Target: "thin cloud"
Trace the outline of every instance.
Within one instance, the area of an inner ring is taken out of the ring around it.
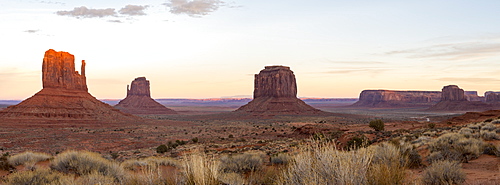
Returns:
[[[64,5],[67,4],[63,2],[49,1],[38,1],[39,3],[48,4],[55,4]]]
[[[32,33],[36,33],[40,31],[41,30],[26,30],[23,32]]]
[[[385,64],[384,62],[374,61],[328,61],[328,63],[339,64],[357,65],[380,65]]]
[[[435,79],[439,81],[452,82],[469,82],[475,83],[479,82],[483,83],[494,82],[499,82],[500,80],[500,79],[492,78],[472,78],[454,77],[444,77],[446,78],[441,78]]]
[[[169,0],[169,2],[163,4],[169,8],[170,8],[170,12],[174,14],[186,14],[193,17],[200,17],[208,14],[217,10],[222,6],[224,6],[225,2],[218,0],[194,0],[190,1],[186,0]]]
[[[135,16],[146,15],[146,13],[144,13],[144,10],[149,6],[133,5],[126,5],[125,7],[119,10],[119,13],[125,15]]]
[[[59,11],[55,13],[58,15],[63,16],[67,16],[79,18],[93,18],[98,17],[100,18],[108,16],[116,16],[116,13],[114,8],[99,9],[90,9],[84,6],[80,6],[82,7],[75,7],[73,10],[69,11]]]
[[[497,55],[500,55],[500,42],[464,42],[460,43],[444,44],[435,45],[427,47],[395,51],[388,52],[385,54],[392,55],[408,55],[409,58],[439,58],[449,60],[462,60],[479,59],[486,58]]]
[[[323,73],[332,74],[352,74],[356,73],[373,74],[377,74],[388,71],[391,69],[381,68],[358,68],[356,69],[343,69],[333,70],[325,72]]]

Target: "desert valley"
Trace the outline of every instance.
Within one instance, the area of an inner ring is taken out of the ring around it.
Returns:
[[[290,67],[278,65],[266,66],[255,76],[253,98],[187,99],[152,99],[151,86],[160,85],[141,77],[136,77],[126,89],[127,95],[123,100],[98,100],[87,91],[86,62],[82,60],[80,73],[75,70],[75,57],[69,53],[50,49],[44,54],[42,69],[43,89],[23,101],[8,100],[0,101],[0,139],[2,156],[0,174],[4,184],[262,184],[500,184],[500,92],[489,91],[480,97],[477,92],[464,90],[458,86],[443,84],[442,91],[363,90],[358,98],[297,98],[297,79]]]

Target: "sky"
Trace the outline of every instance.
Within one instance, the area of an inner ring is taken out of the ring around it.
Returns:
[[[358,97],[363,89],[418,90],[440,91],[443,86],[454,84],[466,90],[475,90],[481,95],[486,91],[500,91],[500,0],[423,0],[415,1],[393,0],[289,0],[285,1],[251,0],[91,0],[84,1],[70,0],[0,0],[0,99],[22,100],[31,96],[42,88],[41,71],[43,56],[46,50],[67,51],[75,56],[78,71],[81,59],[87,62],[86,73],[89,92],[98,99],[123,99],[126,95],[126,87],[134,78],[144,76],[150,81],[152,98],[193,98],[252,97],[254,75],[268,65],[288,65],[297,77],[298,97],[340,98]]]

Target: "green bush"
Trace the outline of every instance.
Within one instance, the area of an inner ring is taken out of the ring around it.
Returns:
[[[384,122],[382,120],[378,119],[370,121],[369,126],[369,127],[374,129],[376,131],[383,131],[385,127]]]
[[[361,136],[355,136],[351,138],[351,139],[347,141],[345,148],[347,150],[359,149],[360,148],[369,146],[371,144],[367,137],[363,135],[359,135]]]
[[[167,145],[162,145],[164,144],[160,145],[156,148],[156,152],[158,153],[162,153],[162,154],[171,150],[171,148],[166,146]]]
[[[427,167],[423,173],[422,178],[422,183],[428,185],[442,185],[461,184],[465,181],[466,175],[462,170],[460,165],[458,162],[454,162],[445,160],[446,161],[438,161]]]
[[[429,123],[427,126],[432,129],[435,128],[436,124],[434,123]]]
[[[0,156],[0,170],[1,170],[7,171],[12,170],[16,168],[10,164],[7,159],[7,155],[4,155]]]

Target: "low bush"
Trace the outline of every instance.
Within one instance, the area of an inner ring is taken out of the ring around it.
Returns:
[[[429,149],[431,153],[428,159],[429,162],[437,161],[443,158],[444,159],[465,162],[478,157],[483,153],[484,149],[484,141],[477,139],[471,138],[467,138],[463,135],[456,133],[449,133],[441,136],[429,144]]]
[[[284,153],[281,153],[274,155],[270,157],[270,161],[272,165],[286,165],[290,162],[291,158],[288,154]]]
[[[142,167],[149,166],[169,166],[178,167],[180,166],[176,160],[172,158],[164,157],[147,157],[149,158],[137,159],[133,159],[127,160],[121,163],[121,165],[124,169],[131,170],[136,170]]]
[[[374,120],[373,120],[369,122],[369,127],[374,129],[376,131],[383,131],[385,127],[384,122],[382,120],[378,119]]]
[[[345,149],[348,150],[353,150],[366,147],[370,145],[371,144],[367,137],[363,135],[359,135],[361,136],[355,136],[353,137],[349,140],[346,143]]]
[[[492,155],[500,157],[500,146],[496,146],[493,144],[492,143],[488,143],[485,147],[484,150],[484,154]]]
[[[427,167],[423,173],[422,178],[422,183],[428,185],[442,185],[461,184],[465,181],[466,175],[462,170],[460,165],[458,162],[454,162],[445,160],[443,161],[438,161],[434,163]]]
[[[224,156],[220,158],[220,167],[221,171],[226,172],[230,172],[243,173],[255,171],[262,167],[263,163],[263,159],[261,155],[257,154],[253,154],[245,153],[246,154],[241,154]]]
[[[16,168],[9,163],[7,158],[9,157],[5,155],[1,155],[3,156],[0,156],[0,170],[1,170],[9,171],[14,169]]]
[[[113,177],[105,176],[95,172],[89,174],[82,176],[81,176],[75,180],[75,184],[90,185],[112,185],[116,184],[115,181],[115,179]]]
[[[120,182],[124,180],[125,174],[124,170],[116,163],[103,158],[100,154],[95,153],[86,151],[67,151],[57,155],[51,164],[51,168],[58,171],[66,173],[74,173],[80,175],[86,175],[96,173],[106,176],[113,177],[115,181]]]
[[[59,172],[46,169],[38,169],[33,171],[26,171],[14,173],[9,175],[5,180],[5,184],[10,185],[62,185],[73,184],[73,177],[64,174]]]
[[[20,153],[12,156],[8,158],[8,162],[12,165],[15,166],[22,165],[26,163],[34,163],[48,160],[53,157],[52,156],[48,154],[44,153],[35,152],[27,151],[29,152]]]
[[[486,130],[481,130],[480,134],[481,138],[483,138],[485,140],[489,141],[496,140],[500,140],[500,136],[494,131]]]

